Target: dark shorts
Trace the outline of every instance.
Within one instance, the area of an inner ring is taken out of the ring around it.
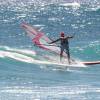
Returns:
[[[68,55],[69,52],[69,46],[63,45],[61,45],[61,52],[65,51]]]

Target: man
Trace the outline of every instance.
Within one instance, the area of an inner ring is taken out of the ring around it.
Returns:
[[[54,42],[60,41],[61,47],[60,45],[61,49],[60,56],[60,61],[62,60],[64,49],[66,53],[68,58],[68,62],[70,65],[70,59],[69,46],[69,41],[67,41],[71,38],[73,38],[73,36],[65,36],[63,31],[62,33],[61,31],[60,36],[60,38],[54,41],[53,41],[50,43],[48,44],[56,43]]]

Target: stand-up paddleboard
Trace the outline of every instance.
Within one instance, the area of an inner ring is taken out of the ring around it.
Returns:
[[[54,43],[50,45],[49,43],[53,41],[46,36],[45,35],[45,34],[37,30],[31,26],[26,23],[22,23],[21,27],[24,28],[24,29],[27,33],[30,38],[31,38],[33,43],[39,47],[43,49],[48,50],[60,55],[60,48]],[[100,61],[93,61],[89,62],[80,62],[81,64],[88,65],[100,64]],[[75,63],[71,65],[78,65],[79,63],[78,62],[74,60],[73,63]],[[64,51],[63,56],[63,57],[67,57],[66,53]]]

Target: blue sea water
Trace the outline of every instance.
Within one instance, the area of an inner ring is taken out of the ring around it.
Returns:
[[[49,38],[55,39],[59,37],[59,33],[62,31],[69,35],[75,35],[73,39],[70,42],[70,50],[71,56],[78,60],[85,61],[93,61],[100,60],[100,0],[91,0],[93,1],[87,0],[88,1],[82,0],[77,0],[77,2],[73,2],[72,0],[50,0],[52,1],[44,0],[22,0],[24,1],[16,0],[6,0],[4,1],[0,0],[0,100],[100,100],[100,65],[95,65],[77,68],[69,68],[68,70],[64,69],[58,69],[56,65],[50,64],[46,64],[44,56],[49,54],[45,51],[43,51],[37,47],[33,45],[30,39],[26,34],[24,30],[21,28],[21,24],[24,22],[28,23],[36,27],[41,28],[41,31],[45,33]],[[44,62],[40,61],[44,59]],[[59,66],[62,67],[64,66]]]

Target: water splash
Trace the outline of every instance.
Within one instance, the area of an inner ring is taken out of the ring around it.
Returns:
[[[48,58],[45,56],[43,56],[37,55],[35,51],[27,50],[13,49],[14,48],[4,47],[2,48],[6,50],[0,50],[0,57],[3,58],[8,58],[6,57],[13,59],[14,59],[21,62],[29,63],[43,65],[56,65],[54,66],[60,68],[62,65],[62,69],[63,68],[67,66],[72,67],[87,67],[85,66],[78,61],[77,62],[76,64],[68,65],[64,62],[65,63],[62,63],[58,62],[57,58],[56,57],[54,61],[53,59],[55,58],[53,57],[49,59],[46,59]],[[48,57],[49,58],[49,55]]]

